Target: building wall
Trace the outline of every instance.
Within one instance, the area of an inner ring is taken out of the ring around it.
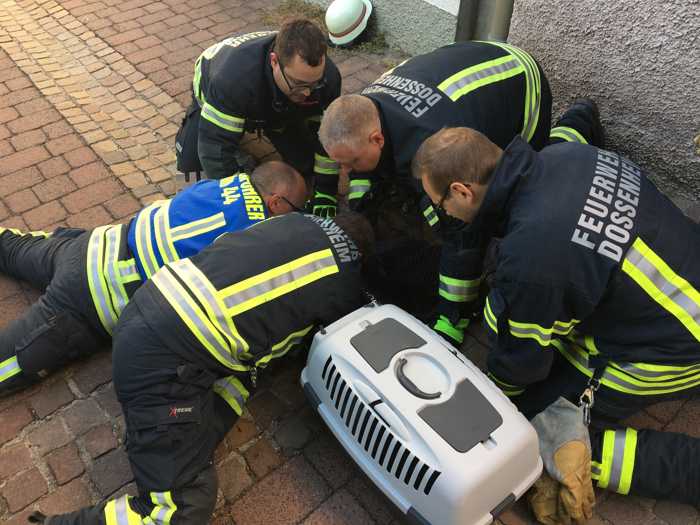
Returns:
[[[700,202],[700,15],[700,0],[617,0],[610,2],[591,0],[515,0],[508,41],[532,52],[547,73],[553,92],[555,117],[577,96],[590,96],[598,102],[607,135],[607,147],[620,152],[647,169],[659,187],[686,209],[694,202]],[[372,0],[379,29],[385,33],[389,44],[411,54],[422,53],[451,42],[454,37],[459,0]],[[330,0],[312,0],[323,6],[329,5]]]

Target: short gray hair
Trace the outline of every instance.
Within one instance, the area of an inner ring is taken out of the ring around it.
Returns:
[[[264,163],[255,168],[250,177],[251,180],[256,189],[262,193],[266,194],[282,192],[286,193],[298,183],[300,178],[303,183],[301,175],[290,165],[281,161],[273,160]]]
[[[329,105],[324,114],[319,130],[319,140],[326,149],[340,145],[344,145],[353,148],[357,147],[362,139],[363,133],[369,135],[372,126],[380,126],[378,113],[372,101],[367,97],[355,94],[340,96]]]

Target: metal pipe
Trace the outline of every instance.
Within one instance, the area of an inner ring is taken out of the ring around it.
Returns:
[[[509,31],[513,8],[514,0],[461,0],[458,11],[455,41],[478,40],[506,41]]]

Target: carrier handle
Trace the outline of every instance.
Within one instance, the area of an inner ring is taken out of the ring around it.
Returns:
[[[419,398],[428,400],[432,399],[436,399],[442,396],[440,392],[429,393],[423,391],[418,387],[407,377],[403,371],[404,366],[408,361],[404,358],[400,358],[397,362],[396,375],[398,380],[401,385],[413,395]]]

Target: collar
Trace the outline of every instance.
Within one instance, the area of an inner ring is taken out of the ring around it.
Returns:
[[[506,148],[494,171],[488,189],[478,213],[471,225],[470,229],[483,232],[487,237],[502,236],[510,214],[512,202],[518,186],[533,170],[538,161],[536,152],[520,136],[516,136]]]

